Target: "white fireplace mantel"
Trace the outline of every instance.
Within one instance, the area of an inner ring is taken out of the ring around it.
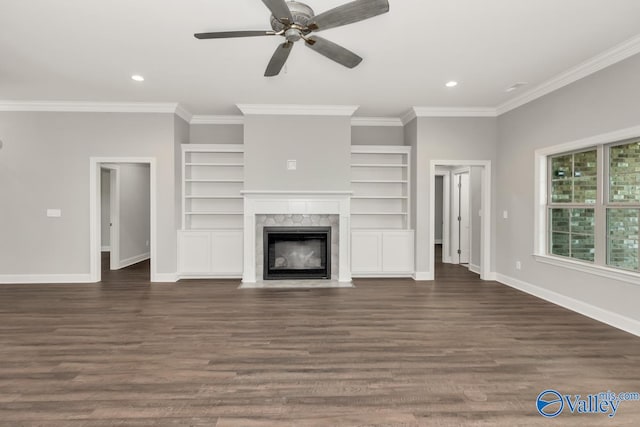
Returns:
[[[244,258],[243,283],[256,283],[256,215],[266,214],[339,215],[339,240],[338,244],[339,252],[338,278],[340,282],[351,282],[350,253],[350,203],[351,191],[253,191],[249,190],[240,192],[244,197]]]

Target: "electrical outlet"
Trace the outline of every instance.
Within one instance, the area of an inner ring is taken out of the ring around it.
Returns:
[[[522,266],[520,261],[516,261],[515,268],[516,266],[516,270],[521,270]]]
[[[297,161],[295,160],[287,160],[287,170],[296,170],[297,168]]]
[[[508,219],[508,212],[509,211],[505,210],[503,212],[503,217],[504,219]]]
[[[47,209],[46,213],[47,217],[61,217],[62,215],[61,210],[59,209]]]

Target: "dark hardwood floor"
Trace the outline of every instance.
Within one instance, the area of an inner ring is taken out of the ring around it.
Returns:
[[[238,290],[239,281],[182,281],[176,284],[148,284],[149,265],[144,263],[119,272],[106,272],[100,284],[0,285],[0,425],[9,426],[445,426],[640,426],[640,402],[622,402],[614,419],[600,414],[570,414],[567,409],[555,420],[547,420],[536,412],[536,396],[546,388],[583,396],[603,391],[640,392],[640,339],[494,282],[483,282],[463,267],[438,264],[436,281],[422,282],[400,279],[355,280],[356,288],[301,290]]]

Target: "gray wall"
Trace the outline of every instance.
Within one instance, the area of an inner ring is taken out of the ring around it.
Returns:
[[[404,128],[400,126],[353,126],[351,130],[352,145],[404,145]]]
[[[176,236],[174,162],[174,114],[0,112],[0,127],[5,145],[0,154],[0,199],[3,205],[0,214],[0,274],[89,274],[89,157],[153,157],[157,159],[157,238],[158,242],[157,268],[160,273],[176,273]],[[47,208],[62,208],[62,218],[49,218],[44,214]]]
[[[412,187],[415,201],[413,211],[414,224],[416,235],[416,271],[420,273],[429,272],[429,262],[432,250],[427,243],[429,237],[430,227],[428,215],[430,202],[429,175],[430,161],[435,160],[446,160],[450,161],[465,160],[489,160],[495,165],[497,132],[497,119],[493,118],[417,118],[407,125],[405,132],[408,141],[413,147],[413,163],[412,172],[416,171]],[[496,249],[492,248],[493,255]],[[420,215],[414,214],[420,211]]]
[[[245,116],[244,142],[245,152],[245,190],[307,190],[311,191],[336,190],[342,191],[350,189],[350,146],[351,136],[350,117],[256,116]],[[286,169],[286,160],[297,160],[297,170],[291,171]]]
[[[110,188],[110,169],[101,169],[101,242],[102,248],[106,248],[110,247],[110,199],[111,195]]]
[[[533,251],[534,197],[534,150],[634,126],[640,125],[640,54],[628,59],[501,116],[499,120],[498,165],[497,171],[496,216],[500,215],[496,226],[497,248],[497,272],[621,315],[640,320],[640,314],[637,303],[640,299],[640,286],[536,262],[531,255]],[[501,214],[503,210],[509,211],[509,219],[502,219]],[[522,270],[515,270],[515,264],[518,260],[522,262]]]
[[[242,144],[244,139],[243,135],[244,131],[243,125],[231,125],[201,124],[194,124],[190,126],[190,138],[189,142],[193,144]]]
[[[129,260],[149,253],[150,227],[150,169],[148,164],[118,164],[119,184],[118,192],[119,196],[120,217],[119,238],[120,247],[119,256],[121,264]]]

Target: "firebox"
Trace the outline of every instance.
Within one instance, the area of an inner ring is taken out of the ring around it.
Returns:
[[[331,279],[331,227],[264,227],[263,235],[264,255],[264,280],[303,279]]]

